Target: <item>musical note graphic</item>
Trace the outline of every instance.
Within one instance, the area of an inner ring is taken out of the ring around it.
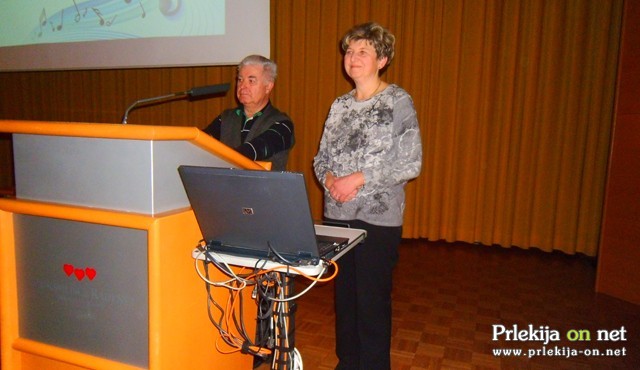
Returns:
[[[94,7],[91,8],[94,12],[100,19],[99,23],[100,25],[104,25],[105,23],[104,18],[103,18],[101,13],[100,10]]]
[[[111,26],[117,16],[117,14],[112,17],[111,20],[105,21],[104,17],[103,17],[101,12],[98,8],[92,7],[91,9],[93,10],[97,17],[98,15],[99,19],[99,24],[102,26]]]
[[[31,18],[33,23],[28,27],[29,36],[33,43],[51,43],[70,40],[77,41],[86,39],[97,40],[115,38],[119,39],[164,36],[171,33],[192,32],[204,35],[223,33],[225,24],[218,26],[218,18],[214,21],[203,15],[208,8],[220,3],[224,4],[225,0],[191,0],[197,5],[193,7],[191,1],[175,0],[60,0],[54,6],[44,1],[39,1],[43,4],[31,10]],[[197,19],[195,28],[191,23],[187,28],[184,23],[190,20]],[[148,27],[151,23],[163,25],[160,27]],[[185,14],[192,14],[189,19]],[[220,16],[218,11],[214,17]]]
[[[40,32],[38,33],[38,37],[41,37],[42,35],[42,30],[43,26],[45,26],[47,22],[47,18],[45,8],[43,8],[39,19]]]
[[[139,4],[142,10],[142,16],[140,17],[145,18],[146,16],[146,12],[144,8],[141,0],[139,0]]]
[[[51,27],[52,27],[52,31],[58,31],[62,30],[64,21],[64,9],[61,10],[60,20],[60,24],[54,27],[54,25],[52,21],[50,21]]]
[[[87,10],[89,9],[85,8],[84,15],[81,16],[81,15],[80,11],[76,2],[76,0],[73,0],[73,3],[77,13],[75,16],[75,21],[76,23],[80,22],[81,18],[85,16],[86,16]]]

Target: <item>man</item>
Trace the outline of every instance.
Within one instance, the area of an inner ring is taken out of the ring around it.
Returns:
[[[252,160],[271,162],[273,171],[285,171],[289,152],[294,143],[293,123],[289,117],[274,107],[270,101],[270,94],[274,87],[277,71],[277,65],[271,60],[259,55],[250,55],[242,60],[238,66],[237,73],[236,96],[240,104],[237,108],[224,110],[204,131],[215,138]]]

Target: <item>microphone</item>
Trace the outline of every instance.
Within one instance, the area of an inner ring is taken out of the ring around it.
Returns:
[[[225,92],[229,90],[230,86],[227,82],[226,84],[222,84],[212,85],[200,87],[195,87],[186,92],[190,97],[197,98],[203,96],[211,95]]]
[[[137,100],[126,109],[121,124],[127,124],[128,116],[131,110],[138,106],[138,105],[161,101],[167,101],[185,97],[187,96],[191,98],[198,98],[210,95],[222,93],[228,91],[230,87],[229,82],[224,84],[219,84],[199,87],[195,87],[189,90],[160,96],[142,99]]]

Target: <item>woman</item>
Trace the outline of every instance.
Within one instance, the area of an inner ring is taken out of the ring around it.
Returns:
[[[325,189],[324,213],[327,220],[347,224],[351,227],[367,230],[365,244],[358,246],[338,260],[340,271],[336,279],[336,353],[339,359],[338,369],[390,369],[392,271],[397,259],[397,249],[401,240],[404,203],[404,187],[408,181],[418,176],[421,169],[422,146],[416,114],[411,97],[399,86],[382,81],[380,75],[393,59],[395,38],[389,31],[374,22],[353,27],[343,38],[341,44],[344,54],[344,69],[355,85],[355,89],[335,100],[331,107],[325,126],[318,153],[314,159],[314,172]]]

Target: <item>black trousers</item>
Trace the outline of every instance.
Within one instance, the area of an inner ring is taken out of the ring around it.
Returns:
[[[367,236],[363,244],[357,246],[338,260],[339,271],[335,283],[336,339],[336,352],[339,362],[337,370],[390,370],[391,321],[392,309],[391,301],[392,281],[392,272],[398,258],[398,247],[401,241],[402,227],[385,227],[372,225],[362,221],[355,220],[347,222],[352,228],[367,230]]]

